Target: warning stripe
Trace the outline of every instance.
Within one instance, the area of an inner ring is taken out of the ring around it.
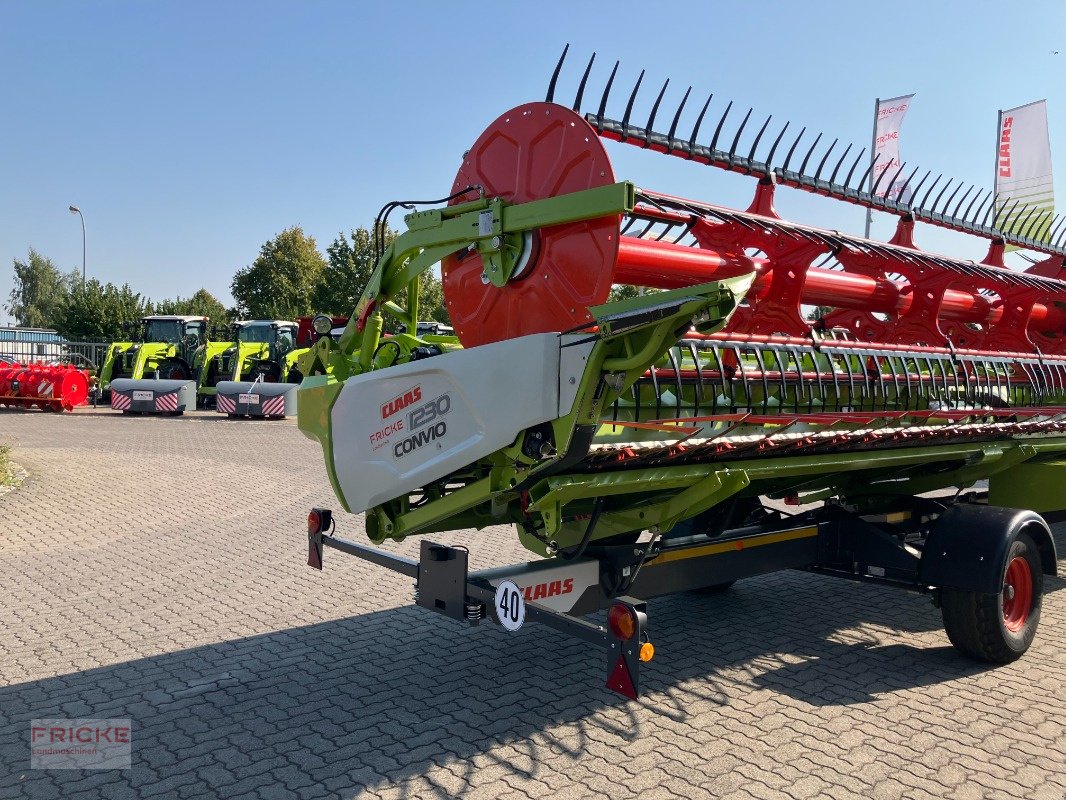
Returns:
[[[155,410],[162,412],[170,412],[177,411],[178,405],[178,397],[176,392],[155,396]]]
[[[111,407],[116,410],[129,410],[131,403],[131,397],[114,391],[111,391]]]
[[[284,415],[285,411],[285,399],[283,394],[275,397],[264,399],[261,404],[261,410],[264,415]]]
[[[233,399],[223,394],[218,394],[216,397],[216,410],[220,413],[235,413],[235,403]]]

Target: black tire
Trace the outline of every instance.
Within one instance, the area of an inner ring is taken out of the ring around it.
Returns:
[[[960,652],[974,659],[995,663],[1009,663],[1021,657],[1030,646],[1035,636],[1039,621],[1043,583],[1042,565],[1036,545],[1028,534],[1020,531],[1008,548],[1002,578],[1004,589],[999,595],[949,589],[941,589],[941,603],[945,629],[952,644]],[[1028,572],[1028,599],[1024,595],[1024,577],[1018,578]]]
[[[169,359],[161,362],[158,366],[157,371],[160,379],[169,380],[188,380],[190,376],[187,369],[184,364],[175,360]]]

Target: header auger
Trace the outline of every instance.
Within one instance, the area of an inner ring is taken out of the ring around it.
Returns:
[[[997,199],[939,194],[910,206],[860,189],[861,153],[853,164],[810,145],[792,170],[803,134],[788,146],[782,167],[770,167],[785,133],[756,161],[768,120],[741,157],[743,127],[721,140],[727,108],[706,147],[696,143],[706,103],[688,140],[676,138],[684,99],[665,135],[653,130],[665,85],[643,129],[630,124],[636,87],[619,122],[605,116],[613,71],[595,114],[578,114],[592,66],[585,69],[573,109],[552,103],[562,60],[544,101],[521,105],[495,119],[464,156],[450,194],[429,210],[410,210],[406,230],[386,248],[342,336],[323,336],[301,362],[300,428],[322,443],[333,488],[347,511],[365,512],[367,533],[376,544],[410,535],[512,523],[523,545],[544,561],[468,575],[464,551],[424,541],[419,563],[329,535],[332,515],[317,509],[309,520],[310,564],[320,567],[323,545],[353,553],[417,578],[419,604],[473,623],[487,615],[511,629],[532,618],[613,648],[610,688],[635,695],[638,661],[649,658],[643,597],[722,585],[768,570],[795,567],[933,593],[955,646],[978,658],[1000,662],[1021,656],[1035,632],[1042,574],[1055,571],[1054,543],[1040,513],[1066,510],[1060,486],[1066,463],[1066,286],[1056,228],[998,230]],[[603,140],[620,141],[755,176],[755,198],[744,211],[674,197],[616,180]],[[899,214],[897,233],[886,243],[785,221],[773,208],[778,185],[794,186]],[[415,330],[418,276],[438,263],[457,340],[384,335],[384,314]],[[912,234],[919,220],[989,238],[989,253],[980,264],[921,251]],[[1025,274],[1005,269],[1001,255],[1008,241],[1046,255]],[[656,290],[624,301],[607,303],[612,283]],[[608,628],[577,618],[610,605]],[[804,304],[832,309],[815,322],[804,319]],[[775,502],[813,504],[789,515]],[[984,479],[990,489],[962,493]]]

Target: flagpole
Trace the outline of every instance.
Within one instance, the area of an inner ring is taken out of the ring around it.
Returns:
[[[872,192],[874,181],[873,169],[876,159],[875,153],[876,147],[878,114],[880,105],[880,98],[875,98],[872,136],[871,137],[871,148],[870,152],[871,166],[869,177],[869,186]],[[869,239],[871,234],[872,216],[872,209],[868,206],[866,211],[865,230],[864,238]]]
[[[999,179],[999,167],[1003,114],[1003,110],[999,108],[997,116],[996,141],[994,151],[995,160],[994,164],[993,181],[993,191],[992,228],[996,229],[996,222],[999,210],[995,208],[995,204],[998,193]]]

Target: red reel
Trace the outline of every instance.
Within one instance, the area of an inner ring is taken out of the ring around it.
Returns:
[[[561,331],[592,321],[587,308],[604,302],[610,291],[618,249],[619,218],[615,216],[539,229],[527,243],[528,264],[501,289],[483,279],[484,265],[479,253],[454,255],[442,260],[443,292],[452,323],[463,345],[468,347],[543,332]],[[482,133],[466,156],[453,184],[453,193],[470,186],[482,186],[486,195],[518,204],[615,183],[614,172],[599,137],[581,116],[567,108],[552,103],[536,102],[516,107],[500,116]],[[470,200],[468,194],[452,204]]]

